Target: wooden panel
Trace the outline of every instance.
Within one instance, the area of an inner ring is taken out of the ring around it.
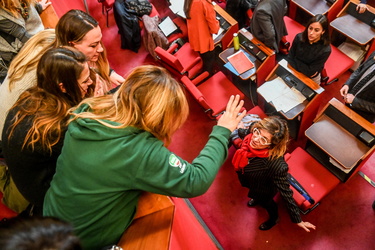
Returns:
[[[174,205],[170,198],[165,196],[146,192],[141,195],[138,205],[138,209],[135,218],[129,228],[125,231],[117,245],[125,249],[147,249],[164,250],[169,248],[169,245],[172,227],[174,212]]]
[[[52,28],[54,29],[59,19],[59,18],[56,13],[54,7],[51,5],[49,5],[40,15],[41,18],[44,26],[47,30],[47,28]]]

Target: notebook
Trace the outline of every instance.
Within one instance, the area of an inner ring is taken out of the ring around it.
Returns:
[[[241,74],[253,68],[254,66],[254,65],[251,61],[245,54],[241,49],[240,51],[239,51],[232,55],[227,58],[228,60],[239,74]]]

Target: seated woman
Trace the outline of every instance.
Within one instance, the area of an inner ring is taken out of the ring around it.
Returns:
[[[101,249],[105,246],[117,243],[125,229],[129,227],[137,209],[137,204],[142,191],[146,191],[170,196],[187,197],[199,196],[208,190],[227,155],[229,135],[245,115],[245,111],[238,115],[243,103],[238,96],[230,98],[226,111],[220,118],[213,130],[206,145],[197,158],[190,163],[171,152],[166,147],[171,140],[171,136],[187,119],[189,107],[183,89],[179,83],[170,76],[164,68],[153,66],[139,66],[132,71],[125,81],[113,95],[85,99],[78,107],[73,109],[72,117],[65,138],[64,144],[51,185],[45,197],[43,212],[44,216],[54,216],[72,223],[85,249]]]
[[[8,0],[6,1],[0,1],[0,56],[1,60],[0,69],[0,84],[4,79],[8,68],[15,55],[17,54],[19,50],[28,39],[45,28],[39,15],[43,10],[52,3],[45,0],[38,1],[32,0]]]
[[[319,14],[310,19],[304,31],[296,35],[294,39],[288,55],[288,61],[293,68],[311,78],[317,83],[320,84],[321,76],[321,72],[331,52],[329,32],[328,30],[329,24],[326,16]]]
[[[41,58],[37,67],[37,85],[25,91],[11,109],[7,115],[2,135],[2,145],[6,163],[12,178],[19,191],[34,208],[32,214],[41,214],[44,197],[55,172],[57,158],[61,152],[62,144],[67,125],[68,117],[67,113],[68,109],[82,101],[84,97],[90,96],[93,92],[92,80],[90,78],[90,71],[84,54],[75,49],[62,47],[48,50]],[[6,205],[12,209],[11,203]]]
[[[237,173],[241,185],[249,189],[248,196],[250,199],[247,205],[251,207],[258,205],[266,209],[269,215],[269,219],[259,226],[259,230],[270,230],[279,220],[277,203],[272,199],[279,192],[286,204],[291,220],[304,230],[310,233],[310,229],[315,229],[315,226],[310,223],[301,220],[299,209],[296,204],[293,198],[293,192],[290,187],[287,177],[288,170],[288,166],[283,157],[286,151],[289,138],[289,131],[286,122],[276,116],[253,122],[248,128],[239,128],[231,139],[237,150],[234,155],[232,161],[234,168]]]
[[[56,26],[56,40],[55,47],[62,46],[70,46],[74,47],[85,54],[89,62],[90,68],[95,69],[101,78],[101,80],[104,84],[103,88],[106,92],[112,88],[111,84],[118,85],[124,82],[124,78],[118,74],[112,69],[110,69],[105,48],[102,42],[102,33],[99,24],[94,18],[84,11],[73,9],[64,14],[59,20]]]

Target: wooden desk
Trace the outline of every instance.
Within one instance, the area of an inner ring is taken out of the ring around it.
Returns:
[[[250,32],[245,29],[241,29],[239,32],[240,48],[243,51],[249,54],[251,58],[250,59],[254,64],[254,68],[239,75],[242,80],[246,80],[250,79],[252,80],[256,80],[258,86],[264,82],[265,78],[273,68],[276,65],[275,52],[269,48],[253,36]],[[225,63],[229,62],[228,61],[228,57],[232,55],[236,52],[233,47],[229,47],[219,54],[220,59]],[[259,56],[264,57],[264,60],[257,59]],[[251,41],[251,47],[253,50],[248,46]],[[228,45],[232,46],[232,42]]]
[[[365,161],[375,148],[374,144],[375,138],[375,127],[336,99],[334,97],[326,106],[314,121],[313,125],[308,128],[305,133],[309,141],[307,145],[306,150],[318,160],[324,166],[343,182],[347,181],[365,162]],[[367,133],[367,136],[374,137],[372,143],[366,144],[359,136],[363,133]]]
[[[218,36],[214,39],[215,46],[220,45],[224,51],[227,48],[233,38],[233,34],[238,32],[238,22],[232,17],[223,9],[217,4],[214,2],[212,2],[214,6],[214,9],[217,14],[218,18],[223,18],[229,27],[223,31],[223,33]]]
[[[299,8],[310,15],[310,16],[314,16],[318,14],[322,14],[327,16],[328,20],[333,20],[337,15],[341,9],[343,5],[344,0],[337,0],[331,5],[328,4],[327,1],[323,0],[291,0],[290,2],[289,13],[289,17],[290,17],[295,20],[296,18],[297,7]]]
[[[355,10],[357,5],[353,2],[349,1],[343,9],[338,15],[336,19],[331,22],[329,25],[339,32],[346,36],[360,45],[366,45],[373,41],[373,39],[375,36],[375,29],[370,26],[371,21],[375,18],[375,14],[371,11],[367,11],[361,15]]]
[[[304,132],[312,123],[316,115],[321,102],[322,95],[321,93],[325,90],[312,80],[312,79],[297,71],[288,64],[285,65],[285,61],[281,61],[282,65],[280,63],[273,69],[269,75],[266,80],[270,81],[278,77],[285,78],[286,76],[295,77],[296,80],[299,81],[299,88],[305,88],[309,92],[313,94],[303,102],[299,104],[290,110],[286,112],[280,111],[278,112],[289,121],[289,124],[297,124],[295,131],[291,131],[291,135],[295,140],[302,138],[305,136]],[[264,100],[263,96],[259,95],[263,98],[258,98]],[[273,104],[271,101],[271,107]],[[264,105],[264,111],[266,108]]]

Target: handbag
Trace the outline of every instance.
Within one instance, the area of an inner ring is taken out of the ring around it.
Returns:
[[[147,0],[127,0],[125,3],[127,9],[134,13],[136,15],[140,17],[141,17],[144,15],[148,15],[150,14],[152,10],[152,6],[150,2]]]

